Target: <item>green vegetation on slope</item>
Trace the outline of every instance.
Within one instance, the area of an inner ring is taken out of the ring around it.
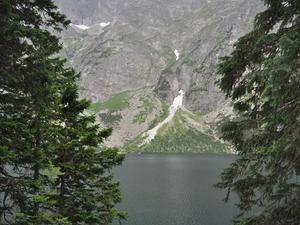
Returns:
[[[104,50],[101,55],[103,57],[107,57],[111,56],[114,52],[115,49],[112,47],[108,47],[105,49]]]
[[[142,110],[134,117],[133,123],[138,123],[140,124],[145,122],[147,118],[147,116],[151,113],[152,113],[155,108],[155,106],[149,97],[150,96],[142,96],[144,97],[140,97],[140,101],[144,103],[138,108]]]
[[[205,87],[199,86],[200,85],[196,85],[192,86],[192,87],[190,91],[193,92],[202,92],[207,91],[209,90]]]
[[[155,128],[154,127],[165,119],[169,114],[169,108],[165,102],[162,102],[162,110],[161,114],[152,121],[149,125],[149,129]]]
[[[129,107],[129,100],[130,96],[129,95],[129,91],[125,91],[117,94],[111,97],[111,98],[104,102],[100,102],[92,104],[89,109],[91,111],[95,113],[96,113],[103,110],[116,111],[118,111]]]
[[[176,66],[176,59],[177,58],[174,57],[170,58],[167,62],[165,67],[162,71],[162,74],[171,73],[172,73],[172,68],[175,64]]]
[[[181,64],[184,65],[193,66],[195,63],[195,61],[191,59],[189,55],[184,55],[183,57],[182,55],[182,60]]]
[[[173,153],[205,153],[207,152],[212,153],[226,152],[225,146],[220,142],[215,139],[211,136],[198,131],[195,129],[190,129],[183,133],[177,132],[173,130],[167,129],[165,131],[165,135],[161,136],[158,136],[152,141],[147,145],[143,146],[141,150],[143,152],[150,152]]]
[[[126,144],[123,150],[127,152],[137,152],[160,153],[224,153],[229,151],[225,144],[222,143],[213,136],[211,130],[205,126],[202,127],[198,126],[202,121],[201,119],[202,115],[179,110],[174,117],[172,123],[164,125],[158,132],[157,136],[152,140],[149,144],[141,145],[144,141],[146,136],[141,135]]]
[[[106,112],[108,113],[104,112],[106,113],[99,113],[98,115],[101,119],[101,120],[104,124],[112,126],[113,125],[117,123],[122,119],[122,115],[118,113],[117,115],[116,112]]]

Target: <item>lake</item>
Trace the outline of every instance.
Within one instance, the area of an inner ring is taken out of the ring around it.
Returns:
[[[122,210],[126,210],[129,214],[128,220],[122,223],[125,225],[230,225],[232,217],[238,213],[237,209],[230,203],[226,204],[221,200],[225,197],[225,192],[211,187],[218,181],[221,171],[231,163],[236,157],[229,155],[198,154],[176,154],[172,155],[166,154],[128,154],[122,166],[115,169],[115,176],[121,183],[121,187],[123,198],[123,202],[117,207]]]

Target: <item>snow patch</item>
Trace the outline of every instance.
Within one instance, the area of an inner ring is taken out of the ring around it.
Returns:
[[[81,24],[83,25],[71,24],[71,26],[78,28],[82,30],[86,30],[90,28],[91,27]]]
[[[176,57],[176,61],[178,61],[180,56],[179,50],[175,49],[174,53]]]
[[[148,136],[144,143],[141,145],[149,143],[150,141],[154,139],[157,134],[158,130],[168,123],[171,122],[177,111],[177,110],[183,106],[184,91],[182,90],[180,90],[178,96],[174,98],[173,102],[169,109],[169,114],[167,118],[163,121],[157,125],[157,126],[150,130],[146,133]]]
[[[112,22],[106,22],[108,23],[103,22],[99,24],[100,26],[104,28],[105,27],[109,26],[111,23]]]
[[[82,30],[87,30],[91,28],[92,27],[82,24],[78,25],[80,24],[75,24],[71,23],[70,25],[75,28]],[[104,28],[110,25],[112,23],[110,22],[102,22],[98,24],[97,25],[99,26],[103,28]]]

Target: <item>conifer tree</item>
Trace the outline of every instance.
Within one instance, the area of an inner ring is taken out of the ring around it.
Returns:
[[[50,167],[50,162],[48,156],[49,150],[55,138],[50,123],[55,117],[58,100],[55,77],[55,69],[51,64],[59,59],[51,59],[50,56],[57,52],[61,47],[57,44],[58,39],[40,27],[58,23],[67,24],[64,17],[57,12],[51,1],[14,1],[2,0],[0,4],[0,27],[1,31],[0,38],[0,122],[0,214],[1,223],[18,224],[42,224],[49,218],[44,212],[50,203],[48,197],[49,193],[46,189],[47,183],[46,179],[39,172]],[[60,29],[56,26],[51,26],[55,29]]]
[[[95,117],[85,113],[91,103],[85,100],[78,100],[78,88],[76,84],[76,74],[71,69],[68,73],[70,78],[64,82],[63,94],[61,101],[61,111],[60,118],[62,119],[61,123],[59,147],[53,152],[55,166],[61,168],[62,173],[59,177],[54,186],[57,190],[57,194],[54,198],[55,202],[60,214],[72,224],[91,224],[104,225],[111,224],[114,218],[121,219],[126,215],[117,211],[114,207],[120,200],[119,184],[113,181],[113,177],[110,171],[112,167],[121,163],[124,157],[118,153],[118,149],[108,149],[101,145],[103,138],[110,136],[110,130],[101,130],[99,125],[95,124]]]
[[[114,205],[120,198],[118,183],[113,182],[109,169],[121,162],[123,156],[117,155],[117,150],[103,149],[98,149],[100,142],[108,135],[107,131],[100,131],[93,116],[84,115],[84,111],[88,106],[88,102],[78,100],[76,81],[77,76],[73,70],[65,67],[65,60],[53,56],[61,49],[58,37],[53,34],[69,24],[64,15],[59,13],[52,0],[0,0],[0,137],[0,224],[7,224],[108,224],[115,217],[123,216],[118,211],[114,209]],[[66,156],[73,156],[72,160]]]
[[[244,214],[236,218],[234,224],[245,225],[295,225],[300,224],[300,186],[299,182],[300,168],[300,73],[300,0],[265,0],[266,9],[256,16],[254,29],[236,42],[232,54],[222,59],[219,65],[219,73],[221,77],[218,83],[220,87],[233,102],[238,118],[224,124],[222,130],[224,139],[232,142],[239,158],[228,168],[223,171],[221,181],[217,186],[228,190],[227,201],[231,191],[235,192],[239,198],[238,206]],[[248,213],[251,209],[255,213]]]

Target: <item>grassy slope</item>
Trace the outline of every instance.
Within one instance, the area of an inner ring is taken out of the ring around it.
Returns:
[[[151,153],[155,152],[160,153],[207,153],[205,152],[214,153],[223,153],[228,152],[227,147],[213,136],[211,130],[205,126],[199,126],[202,122],[202,115],[195,114],[186,112],[180,109],[176,114],[171,124],[166,125],[162,127],[159,131],[157,137],[148,144],[140,146],[146,138],[142,135],[131,141],[124,147],[124,151],[129,152],[147,152]]]
[[[156,107],[153,102],[151,98],[148,96],[141,96],[139,99],[140,102],[142,102],[142,105],[139,107],[138,108],[139,111],[135,116],[134,120],[131,122],[135,123],[139,123],[140,124],[145,122],[149,114],[153,112],[153,111]]]
[[[178,110],[171,123],[164,126],[158,131],[158,135],[148,144],[141,146],[146,137],[142,134],[130,141],[123,147],[123,151],[128,152],[144,152],[173,153],[221,153],[228,152],[227,146],[214,137],[212,130],[208,126],[204,125],[203,114],[199,113],[194,113],[183,110]],[[92,104],[89,110],[94,113],[101,112],[103,109],[109,111],[98,115],[108,123],[114,124],[115,120],[120,120],[122,116],[114,113],[129,108],[131,92],[127,91],[116,94],[106,101]],[[148,115],[156,107],[148,96],[141,96],[139,100],[142,102],[141,106],[137,108],[137,113],[131,122],[139,124],[145,121]],[[162,103],[162,111],[154,120],[149,123],[149,129],[151,129],[166,118],[169,112],[168,107],[165,103]],[[104,113],[106,117],[102,118]]]
[[[116,111],[118,111],[129,107],[129,93],[130,92],[126,91],[117,94],[111,97],[111,98],[104,102],[100,102],[92,104],[89,109],[91,111],[95,113],[96,113],[103,110]]]

